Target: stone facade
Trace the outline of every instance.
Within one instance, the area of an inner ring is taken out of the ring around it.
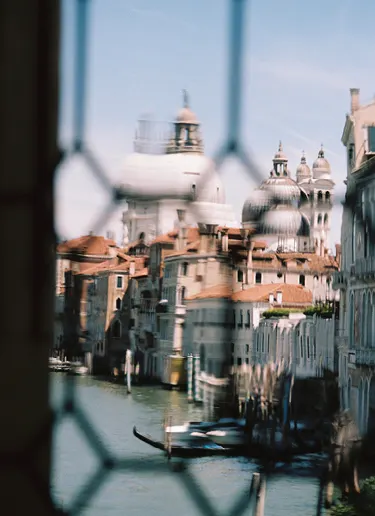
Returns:
[[[334,275],[334,287],[340,289],[340,309],[339,328],[336,338],[339,351],[339,362],[341,394],[342,405],[351,409],[362,432],[375,431],[375,289],[374,201],[375,197],[375,101],[363,106],[359,103],[359,89],[351,89],[351,101],[350,112],[346,117],[342,140],[347,152],[347,183],[346,202],[344,206],[341,237],[342,253],[341,271]]]

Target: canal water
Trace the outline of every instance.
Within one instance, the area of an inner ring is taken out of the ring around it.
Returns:
[[[98,434],[103,444],[113,453],[120,457],[130,459],[147,469],[141,472],[135,470],[112,473],[80,514],[94,516],[122,516],[126,514],[137,516],[187,516],[203,514],[196,504],[196,497],[188,488],[182,472],[152,472],[152,464],[160,464],[166,460],[161,453],[136,439],[132,433],[133,425],[157,438],[162,436],[162,421],[167,408],[172,414],[174,425],[189,420],[201,420],[201,409],[187,403],[185,394],[173,391],[166,391],[158,387],[134,387],[131,395],[127,395],[125,386],[101,381],[91,377],[77,377],[75,391],[79,405]],[[68,509],[80,490],[95,471],[99,463],[81,430],[74,420],[68,418],[56,427],[54,438],[52,491],[57,504],[62,507]],[[256,464],[249,460],[227,458],[189,460],[189,470],[218,514],[231,514],[231,509],[240,496],[248,492],[252,472],[256,470]],[[265,516],[313,516],[316,512],[316,501],[318,490],[318,480],[306,476],[308,464],[306,461],[293,468],[294,474],[298,469],[298,474],[290,475],[285,469],[268,481]],[[55,408],[62,402],[65,383],[69,378],[60,373],[51,373],[51,403]],[[244,514],[251,514],[249,507]]]

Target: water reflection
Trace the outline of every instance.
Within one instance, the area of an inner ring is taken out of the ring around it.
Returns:
[[[83,514],[94,516],[119,516],[125,514],[144,515],[183,516],[200,515],[191,492],[187,490],[183,475],[179,473],[160,474],[152,471],[153,460],[162,463],[166,460],[160,453],[134,438],[132,432],[133,424],[158,438],[162,435],[161,423],[166,409],[170,407],[174,422],[181,423],[187,420],[199,420],[202,416],[201,408],[187,403],[186,396],[180,392],[166,391],[158,387],[134,387],[132,394],[128,396],[125,385],[104,382],[88,377],[76,377],[76,397],[92,425],[93,424],[105,446],[118,456],[135,459],[140,464],[150,464],[150,471],[141,474],[134,471],[113,474]],[[67,507],[74,494],[97,465],[97,461],[77,425],[71,420],[55,430],[54,441],[53,479],[52,487],[55,497]],[[252,472],[258,467],[254,462],[246,459],[218,458],[208,458],[191,461],[189,469],[192,473],[208,498],[221,514],[227,514],[239,496],[248,491]],[[315,502],[318,489],[317,481],[301,477],[290,477],[280,473],[271,479],[268,484],[266,507],[266,516],[274,515],[285,516],[293,511],[297,514],[311,515],[315,514]],[[51,373],[51,401],[54,406],[61,401],[64,387],[63,375]],[[302,462],[300,470],[307,470]]]

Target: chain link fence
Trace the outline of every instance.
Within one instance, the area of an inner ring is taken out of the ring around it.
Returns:
[[[182,462],[177,466],[167,461],[162,462],[151,457],[147,462],[116,456],[104,446],[102,440],[76,396],[74,379],[66,382],[64,399],[61,407],[55,410],[52,420],[33,441],[24,457],[27,464],[31,454],[37,453],[38,443],[54,428],[66,419],[73,418],[98,460],[97,468],[68,506],[60,510],[60,514],[79,515],[111,474],[122,471],[131,472],[135,475],[143,475],[170,474],[184,485],[201,514],[212,516],[223,514],[212,502],[189,469],[189,462]],[[153,200],[150,196],[146,197],[140,192],[129,193],[120,185],[113,184],[87,140],[86,121],[86,100],[88,93],[87,68],[88,58],[91,0],[75,0],[76,12],[76,23],[74,91],[74,121],[73,136],[70,147],[64,150],[64,161],[76,155],[81,156],[95,179],[110,196],[111,201],[99,215],[93,230],[94,235],[100,232],[108,219],[124,202],[138,199]],[[218,171],[227,157],[234,157],[243,165],[251,179],[260,184],[264,178],[256,164],[255,158],[243,143],[240,129],[242,120],[244,93],[242,88],[244,69],[244,38],[245,32],[244,21],[249,19],[247,11],[251,8],[251,0],[228,0],[230,32],[228,44],[230,49],[229,56],[227,114],[227,136],[216,153],[214,160]],[[371,215],[362,205],[355,192],[347,194],[345,199],[336,199],[337,203],[341,203],[356,214],[358,220],[368,229],[371,240],[375,239]],[[249,491],[245,491],[225,514],[237,516],[248,513],[250,501]],[[53,504],[48,486],[36,486],[43,492],[48,503]],[[275,197],[270,204],[274,205],[281,201]],[[37,474],[32,477],[37,481]]]

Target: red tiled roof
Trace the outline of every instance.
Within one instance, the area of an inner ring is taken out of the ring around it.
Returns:
[[[187,300],[210,299],[231,299],[235,302],[263,302],[268,303],[270,294],[274,294],[274,304],[276,304],[276,296],[278,291],[282,293],[282,304],[301,306],[308,306],[312,304],[312,292],[300,285],[294,285],[281,283],[279,284],[273,284],[255,285],[245,290],[237,292],[233,292],[231,285],[227,284],[221,284],[210,287],[194,295],[187,298]]]
[[[273,294],[275,304],[277,291],[282,293],[282,303],[308,306],[312,304],[312,292],[301,285],[297,285],[280,283],[278,284],[273,284],[255,285],[247,289],[233,293],[232,297],[233,301],[258,302],[268,302],[270,294]]]
[[[205,299],[220,298],[227,299],[231,298],[233,292],[232,288],[230,284],[221,284],[215,285],[207,288],[196,294],[186,298],[188,300]]]
[[[148,276],[148,268],[144,268],[139,271],[135,272],[131,277],[134,278],[144,277]]]
[[[104,256],[109,254],[110,248],[117,247],[117,245],[115,241],[106,238],[102,236],[92,235],[86,235],[71,240],[60,243],[57,247],[57,253],[75,253],[87,255],[93,255]]]

